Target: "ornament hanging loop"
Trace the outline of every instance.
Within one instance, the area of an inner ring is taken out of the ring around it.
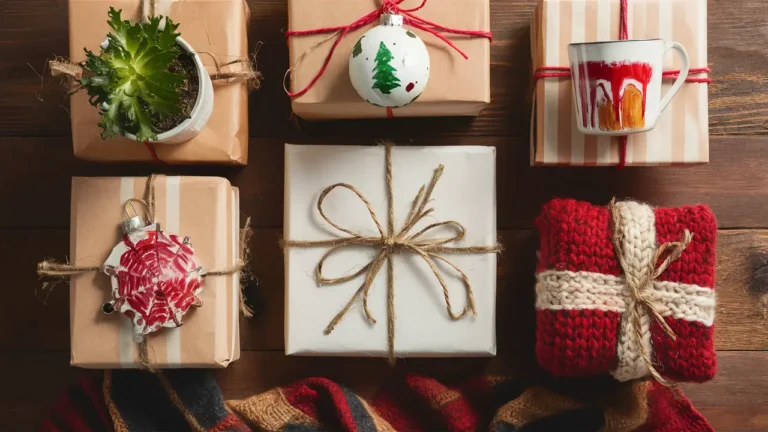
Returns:
[[[144,228],[151,223],[147,218],[148,214],[147,205],[145,201],[137,198],[131,198],[126,201],[124,205],[124,211],[127,217],[120,224],[121,231],[125,234]],[[134,205],[134,202],[141,205],[144,211],[144,217],[140,216],[139,213]]]
[[[129,218],[137,216],[139,216],[138,212],[135,207],[133,203],[134,199],[129,199],[125,202],[124,207],[124,211],[126,215]],[[131,214],[131,209],[132,211],[133,214]],[[144,204],[143,201],[142,204]],[[130,211],[129,209],[130,206]]]

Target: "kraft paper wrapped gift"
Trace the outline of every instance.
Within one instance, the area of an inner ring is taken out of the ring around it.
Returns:
[[[156,14],[166,16],[180,24],[179,31],[184,39],[198,52],[209,73],[216,73],[215,62],[208,52],[221,64],[248,57],[247,36],[246,32],[249,15],[247,4],[242,0],[157,0]],[[217,80],[214,84],[214,110],[206,127],[192,140],[179,144],[155,144],[158,158],[165,162],[177,164],[191,164],[202,163],[246,165],[248,152],[248,90],[242,81],[225,82]],[[121,138],[101,139],[100,117],[96,108],[88,104],[88,95],[82,91],[71,96],[71,123],[75,157],[87,160],[107,162],[129,161],[134,162],[153,160],[151,153],[143,143]],[[110,28],[107,23],[109,8],[122,9],[122,18],[137,21],[142,18],[142,0],[69,0],[69,42],[71,61],[78,62],[85,60],[84,47],[97,53]]]
[[[467,60],[434,35],[405,25],[422,39],[428,48],[431,62],[429,83],[417,101],[403,108],[394,109],[394,117],[461,116],[476,116],[490,101],[490,41],[485,38],[443,34],[469,56]],[[372,118],[387,117],[386,110],[369,104],[357,94],[349,78],[349,57],[355,42],[377,22],[347,34],[341,41],[325,72],[307,93],[292,100],[293,113],[305,119],[314,120]],[[381,6],[381,0],[288,0],[289,30],[296,31],[348,25]],[[443,26],[456,29],[490,31],[489,0],[432,0],[413,14]],[[306,87],[320,69],[335,39],[324,41],[330,34],[288,37],[290,65],[294,65],[290,75],[290,90],[295,92]],[[418,7],[421,2],[416,0],[406,0],[400,5],[404,8]],[[308,54],[296,65],[308,50]]]
[[[572,84],[570,78],[541,78],[535,83],[531,141],[531,165],[616,165],[619,161],[619,137],[587,136],[578,131],[574,112]],[[627,143],[626,164],[639,166],[648,165],[688,165],[709,163],[708,100],[708,84],[686,82],[650,132],[630,135]],[[572,43],[619,39],[620,0],[539,0],[533,18],[531,33],[533,68],[569,65],[568,44]],[[681,42],[689,54],[691,68],[707,68],[707,0],[629,0],[627,13],[629,39],[658,39]],[[670,53],[665,56],[664,70],[680,70],[680,58]],[[672,80],[664,80],[662,94],[671,87]],[[688,75],[699,78],[704,75]]]
[[[239,252],[239,192],[226,179],[213,177],[172,177],[158,176],[155,180],[156,219],[166,233],[188,236],[200,263],[207,271],[235,266]],[[202,294],[203,307],[192,308],[184,315],[182,327],[163,328],[146,336],[148,344],[148,360],[153,368],[203,367],[220,368],[239,358],[239,276],[233,275],[205,276]],[[89,272],[71,277],[70,302],[71,365],[89,368],[139,368],[139,344],[133,341],[133,323],[124,315],[117,312],[107,315],[102,312],[102,305],[111,299],[110,278],[101,272]],[[120,239],[119,223],[126,218],[123,205],[129,198],[143,198],[147,181],[145,177],[114,177],[94,178],[74,177],[72,183],[72,201],[70,261],[76,265],[101,266]]]
[[[286,355],[388,356],[387,315],[387,272],[385,264],[377,275],[370,290],[368,306],[377,323],[371,325],[364,315],[359,296],[331,334],[324,335],[324,329],[362,285],[365,275],[342,283],[317,286],[314,269],[329,247],[289,247],[291,241],[326,240],[344,237],[345,233],[335,229],[318,214],[317,203],[324,188],[340,182],[354,186],[367,198],[385,231],[388,223],[384,147],[285,145],[285,246],[286,308],[285,337]],[[469,277],[478,313],[453,321],[448,314],[441,286],[424,259],[414,252],[404,250],[393,254],[395,334],[395,355],[399,357],[451,357],[492,356],[496,354],[495,315],[496,258],[495,253],[443,254]],[[420,187],[429,183],[439,164],[446,166],[428,204],[435,210],[408,232],[414,235],[427,225],[443,221],[457,221],[466,228],[466,235],[455,246],[496,246],[495,149],[490,147],[458,147],[396,147],[392,148],[394,231],[401,230]],[[323,209],[328,218],[341,227],[369,236],[376,236],[378,232],[366,205],[351,190],[336,188],[325,197]],[[341,247],[323,266],[322,273],[329,278],[354,274],[374,258],[383,249],[370,245]],[[460,312],[468,303],[460,275],[448,266],[435,260],[439,272],[446,281],[454,311]],[[423,236],[428,239],[453,236],[455,231],[438,229]]]

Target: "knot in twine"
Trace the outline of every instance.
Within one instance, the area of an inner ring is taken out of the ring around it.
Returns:
[[[467,55],[450,40],[440,33],[444,33],[474,37],[481,37],[492,40],[492,32],[477,30],[463,30],[446,27],[412,14],[426,6],[427,0],[423,0],[419,6],[412,8],[403,8],[399,5],[406,0],[382,0],[381,6],[375,10],[365,15],[348,25],[296,31],[292,30],[286,31],[286,38],[297,36],[308,36],[322,34],[328,34],[328,36],[320,40],[305,51],[298,58],[286,71],[283,80],[283,88],[287,95],[292,98],[298,97],[308,92],[325,72],[336,49],[344,37],[351,32],[375,22],[383,14],[398,14],[403,16],[403,23],[431,34],[442,41],[461,55],[464,59],[468,59]],[[308,55],[315,51],[319,46],[334,38],[336,38],[321,67],[308,84],[301,90],[294,92],[289,91],[285,83],[288,75],[304,61]]]
[[[612,240],[619,263],[625,275],[627,289],[631,300],[627,307],[627,313],[634,332],[633,337],[639,348],[642,358],[654,379],[664,386],[673,387],[674,383],[664,378],[656,368],[652,358],[652,353],[648,351],[643,343],[643,314],[651,316],[672,340],[676,340],[676,335],[664,318],[658,311],[658,307],[651,298],[654,290],[654,283],[684,251],[692,241],[693,235],[689,230],[685,229],[680,241],[663,243],[657,249],[653,259],[649,261],[647,265],[634,265],[632,256],[624,247],[624,238],[620,226],[622,218],[614,197],[609,205],[613,226],[613,235]]]
[[[347,303],[325,328],[324,334],[329,335],[350,309],[358,297],[362,296],[363,313],[371,325],[377,322],[368,306],[368,296],[376,276],[385,263],[387,264],[387,296],[388,360],[391,366],[395,363],[395,331],[393,255],[405,251],[413,252],[426,262],[442,288],[447,312],[452,320],[460,320],[470,313],[475,317],[477,313],[472,287],[468,277],[460,268],[442,255],[447,253],[472,254],[499,253],[501,249],[500,245],[456,247],[447,245],[465,238],[466,228],[458,221],[447,221],[432,223],[414,234],[410,233],[417,223],[433,212],[434,208],[427,208],[433,191],[444,170],[444,165],[439,165],[435,170],[431,180],[427,186],[422,185],[413,201],[402,230],[395,231],[391,144],[387,143],[385,147],[388,224],[386,232],[382,227],[377,215],[368,199],[354,185],[338,183],[325,188],[318,199],[317,208],[322,218],[333,227],[350,236],[336,239],[315,241],[287,240],[282,242],[283,248],[329,247],[316,266],[315,277],[318,285],[338,285],[365,274],[364,282]],[[337,188],[345,188],[354,193],[365,205],[378,231],[378,236],[367,236],[339,225],[329,218],[324,212],[323,203],[328,194]],[[369,246],[380,250],[374,259],[359,270],[350,275],[330,278],[323,275],[323,266],[327,259],[339,250],[354,246]],[[454,311],[446,282],[436,265],[436,261],[441,261],[455,270],[461,276],[466,296],[466,305],[461,312]],[[454,229],[454,235],[448,237],[426,238],[427,234],[440,227],[450,227]]]
[[[239,246],[240,256],[233,266],[206,272],[202,277],[211,276],[231,275],[237,273],[241,275],[240,281],[241,285],[239,299],[241,314],[248,318],[252,317],[253,311],[245,302],[244,290],[247,282],[254,277],[249,271],[250,253],[249,246],[253,231],[250,225],[250,218],[247,218],[244,226],[240,231]],[[66,281],[72,276],[84,273],[101,270],[101,266],[81,266],[68,263],[62,263],[52,259],[47,259],[37,264],[37,275],[42,278],[53,278],[54,282],[44,282],[41,290],[47,292],[45,299],[41,299],[38,290],[34,294],[44,303],[53,288],[61,282]],[[144,198],[132,198],[126,201],[126,206],[130,203],[137,203],[144,209],[146,225],[156,224],[155,215],[155,190],[154,181],[157,175],[148,176],[145,188]],[[139,360],[146,370],[154,371],[148,358],[147,336],[140,342]]]

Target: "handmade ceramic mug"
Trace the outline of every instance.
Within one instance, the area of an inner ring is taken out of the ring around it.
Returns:
[[[629,40],[570,44],[568,48],[574,94],[574,105],[578,128],[583,134],[598,135],[624,135],[648,131],[654,128],[658,118],[669,104],[687,78],[689,67],[688,55],[684,47],[676,42],[666,43],[661,39]],[[671,88],[662,98],[661,93],[664,56],[668,50],[675,50],[681,55],[682,65],[679,75]]]

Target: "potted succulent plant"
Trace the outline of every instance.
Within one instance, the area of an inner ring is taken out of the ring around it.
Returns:
[[[162,143],[179,143],[191,139],[205,126],[213,109],[213,88],[211,79],[198,54],[177,33],[178,26],[169,17],[152,17],[146,22],[134,23],[121,19],[121,11],[110,7],[108,24],[113,29],[102,44],[98,55],[86,49],[86,59],[82,64],[84,71],[78,87],[87,91],[90,104],[96,107],[101,115],[102,138],[122,136],[139,141],[152,141]]]

